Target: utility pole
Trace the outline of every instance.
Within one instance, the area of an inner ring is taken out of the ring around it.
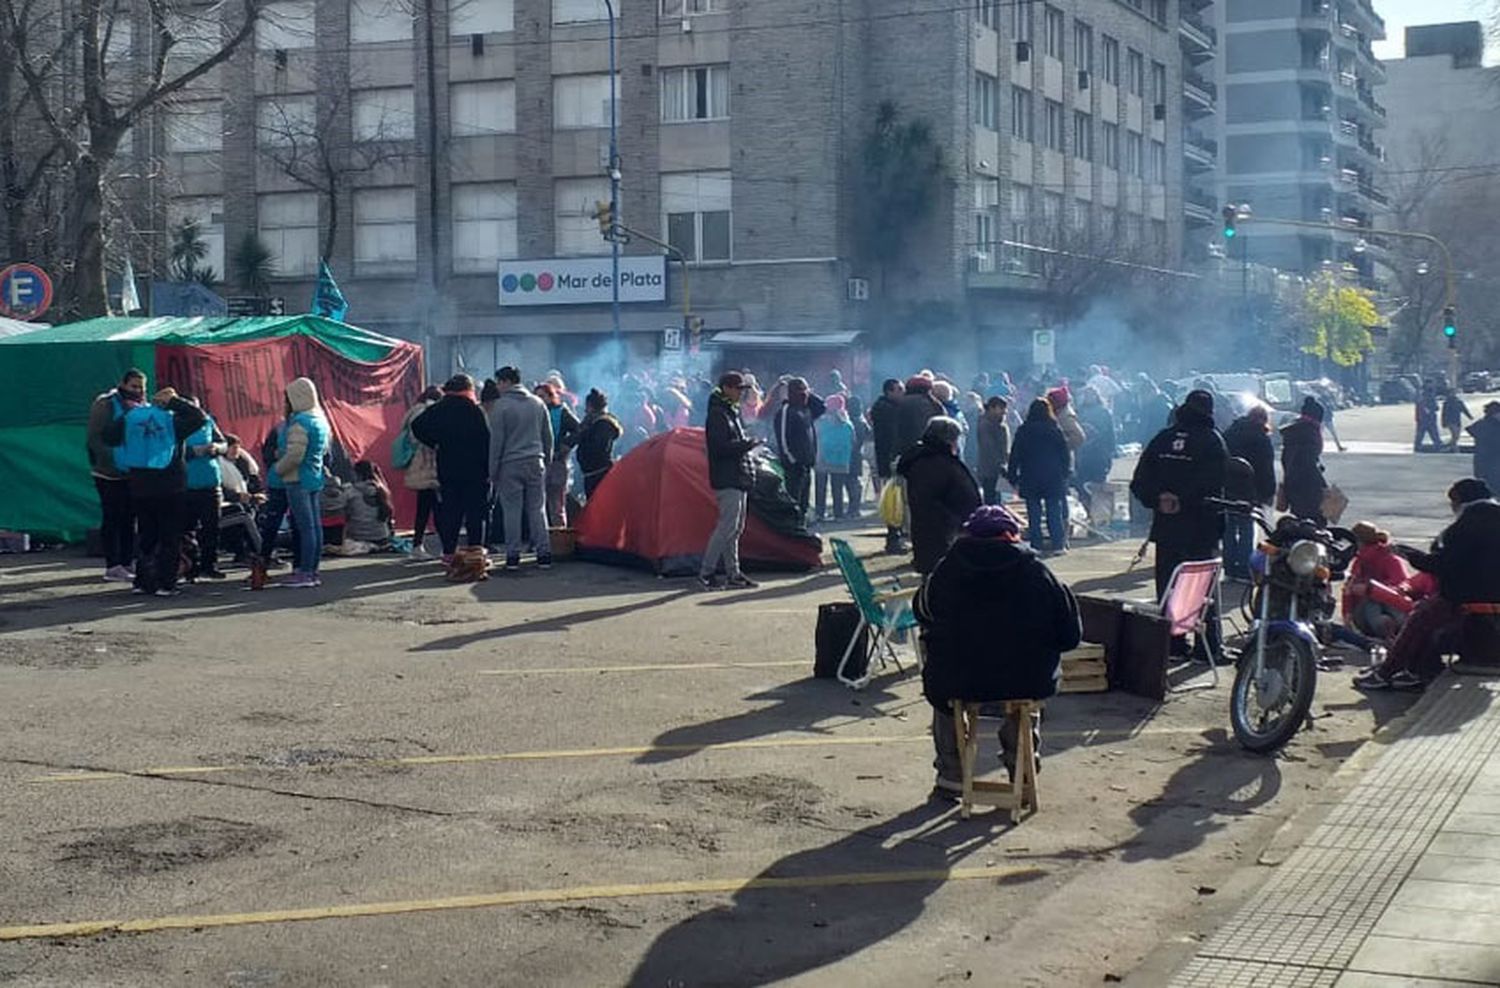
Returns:
[[[613,0],[604,0],[607,12],[609,37],[610,127],[609,148],[610,212],[612,220],[617,225],[619,218],[619,195],[621,176],[618,143],[617,92],[616,16]],[[620,239],[611,235],[612,332],[617,362],[617,379],[623,379],[626,364],[621,325],[620,280]]]

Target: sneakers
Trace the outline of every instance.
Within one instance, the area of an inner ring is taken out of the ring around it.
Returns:
[[[313,588],[320,586],[320,582],[314,574],[302,572],[293,572],[290,576],[280,581],[277,586],[291,588]]]
[[[928,797],[930,801],[941,802],[960,802],[962,797],[962,782],[938,777]]]
[[[743,574],[726,580],[725,586],[730,589],[753,589],[758,588],[760,584],[747,578]]]
[[[1389,680],[1390,688],[1398,691],[1411,692],[1423,692],[1428,682],[1409,670],[1399,670],[1390,676]]]
[[[104,582],[133,582],[134,578],[134,574],[126,567],[122,565],[117,565],[112,567],[107,568],[103,576]]]
[[[1379,667],[1372,667],[1354,676],[1352,683],[1354,688],[1364,691],[1375,691],[1392,689],[1392,680],[1380,672]]]
[[[153,595],[160,598],[172,598],[182,595],[182,590],[175,588],[161,588],[154,591]]]
[[[724,584],[717,575],[699,575],[697,579],[699,584],[704,590],[713,591],[724,589]]]
[[[432,557],[421,544],[416,544],[407,555],[409,559],[415,561],[427,561]]]
[[[549,554],[538,555],[537,560],[538,567],[544,570],[551,569],[553,562],[553,557]]]
[[[508,572],[518,572],[520,568],[520,558],[519,553],[512,554],[507,553],[505,561],[505,570]]]
[[[196,574],[197,578],[213,580],[217,581],[226,579],[228,575],[216,568],[204,570]]]

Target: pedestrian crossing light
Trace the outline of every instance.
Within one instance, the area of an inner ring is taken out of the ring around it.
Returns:
[[[1450,348],[1457,348],[1456,306],[1448,305],[1443,310],[1443,332]]]
[[[608,239],[612,232],[614,225],[614,220],[612,204],[608,201],[601,200],[596,202],[594,215],[598,223],[601,235]]]
[[[1233,239],[1236,235],[1237,207],[1231,204],[1224,207],[1221,212],[1223,219],[1223,234],[1226,240]]]

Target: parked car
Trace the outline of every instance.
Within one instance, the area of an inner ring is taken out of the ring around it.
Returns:
[[[1463,378],[1463,391],[1470,393],[1486,393],[1492,390],[1493,380],[1489,371],[1472,371]]]
[[[1411,382],[1404,377],[1397,377],[1383,380],[1379,387],[1378,397],[1381,404],[1399,404],[1415,402],[1418,394],[1417,388],[1413,386]]]

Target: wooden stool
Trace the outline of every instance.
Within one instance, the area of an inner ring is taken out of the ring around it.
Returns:
[[[1023,810],[1028,809],[1034,814],[1039,808],[1037,796],[1036,753],[1033,744],[1033,731],[1040,704],[1034,700],[1005,701],[1003,705],[1006,716],[1016,722],[1017,735],[1015,782],[976,781],[974,777],[979,740],[980,703],[952,700],[952,709],[962,773],[961,818],[969,819],[974,804],[994,806],[1009,811],[1011,822],[1019,822]]]

